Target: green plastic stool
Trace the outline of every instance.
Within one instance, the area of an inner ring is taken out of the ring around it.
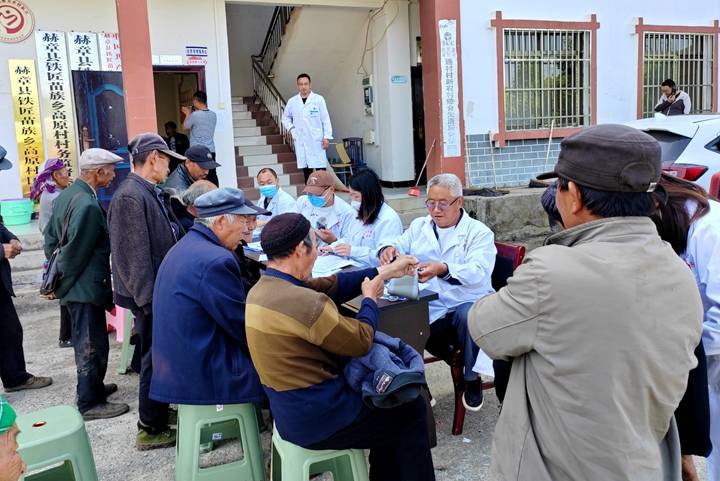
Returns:
[[[309,481],[310,477],[321,473],[332,472],[334,481],[369,481],[367,464],[363,450],[356,449],[340,450],[311,450],[303,448],[282,439],[275,426],[272,438],[271,481]]]
[[[118,371],[119,374],[126,374],[134,352],[135,346],[130,343],[130,339],[132,335],[132,327],[134,318],[130,309],[126,309],[126,315],[125,317],[123,338],[120,361]]]
[[[27,472],[23,479],[27,481],[98,481],[92,450],[82,417],[75,407],[68,406],[57,406],[19,416],[16,421],[21,432],[18,437],[19,454],[27,465]]]
[[[176,450],[176,481],[222,481],[229,480],[264,481],[263,456],[255,408],[253,404],[239,404],[237,405],[220,405],[204,406],[178,405],[178,426]],[[243,450],[243,459],[219,466],[200,468],[199,459],[201,445],[220,440],[239,437]]]

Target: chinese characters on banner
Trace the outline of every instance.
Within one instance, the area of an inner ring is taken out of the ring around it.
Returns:
[[[34,60],[8,60],[16,133],[16,138],[18,146],[18,165],[24,197],[29,195],[31,185],[38,172],[40,166],[44,160],[43,155],[40,115],[37,88],[37,81]]]
[[[68,49],[70,58],[70,64],[71,70],[100,70],[98,51],[98,41],[97,34],[92,32],[67,32]]]
[[[456,20],[439,20],[441,89],[443,138],[443,157],[457,157],[461,155],[461,147],[459,116],[458,95],[456,29]]]
[[[68,63],[64,32],[36,31],[37,58],[40,83],[41,103],[44,127],[46,152],[46,158],[59,158],[68,166],[71,175],[76,172],[77,162],[77,153],[75,129]]]
[[[100,52],[100,66],[102,71],[121,71],[122,69],[120,47],[118,33],[107,32],[98,33]]]

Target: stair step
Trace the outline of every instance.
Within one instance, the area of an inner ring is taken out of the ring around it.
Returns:
[[[258,127],[258,121],[255,119],[233,119],[232,123],[234,128],[243,128]]]
[[[262,135],[260,127],[252,126],[254,127],[234,127],[234,134],[235,138],[242,137],[249,137]]]
[[[271,163],[266,164],[256,165],[247,166],[248,172],[248,176],[255,178],[258,174],[263,168],[273,168],[278,175],[287,174],[293,174],[299,172],[299,170],[296,165],[287,163],[285,164]]]
[[[259,165],[278,164],[278,159],[277,154],[263,154],[261,155],[253,155],[241,156],[239,160],[239,165],[245,166],[247,167]]]
[[[45,260],[44,252],[40,250],[31,250],[29,251],[23,251],[20,255],[9,261],[11,263],[12,273],[24,271],[41,269]]]
[[[253,146],[268,145],[267,136],[254,136],[250,137],[235,137],[235,146]]]
[[[233,122],[237,121],[238,120],[248,120],[253,119],[252,112],[245,111],[243,112],[239,111],[237,112],[233,112]]]
[[[248,156],[265,155],[269,155],[273,153],[273,146],[267,145],[253,145],[251,146],[240,146],[236,147],[236,154],[241,157]]]
[[[237,113],[243,112],[247,112],[250,110],[246,104],[237,104],[233,103],[232,108],[233,115]]]

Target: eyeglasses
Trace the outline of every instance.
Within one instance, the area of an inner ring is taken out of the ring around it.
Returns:
[[[425,203],[426,208],[431,211],[436,209],[436,208],[442,211],[446,210],[457,201],[461,197],[456,197],[453,201],[449,202],[443,201],[439,201],[439,202],[431,200],[427,200]]]

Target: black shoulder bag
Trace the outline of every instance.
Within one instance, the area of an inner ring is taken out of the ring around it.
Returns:
[[[40,295],[49,295],[53,293],[61,276],[58,270],[57,265],[62,248],[67,240],[67,232],[68,228],[70,211],[75,201],[83,193],[78,193],[73,196],[67,208],[64,217],[61,234],[58,244],[52,253],[43,272],[42,281],[40,288]]]

